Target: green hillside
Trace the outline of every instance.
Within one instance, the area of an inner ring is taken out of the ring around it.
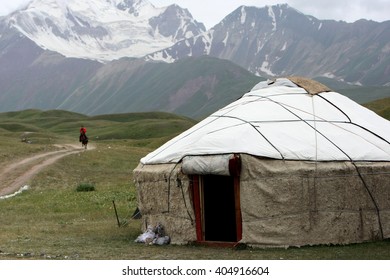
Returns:
[[[195,124],[194,120],[168,113],[159,112],[118,114],[109,115],[89,116],[67,111],[57,110],[42,111],[40,110],[26,110],[24,111],[0,113],[0,130],[2,133],[2,137],[10,137],[14,139],[25,138],[31,143],[39,143],[43,144],[49,140],[53,143],[68,141],[77,141],[79,133],[79,129],[82,125],[87,127],[87,133],[91,141],[99,141],[117,139],[138,140],[153,146],[161,144],[174,135],[178,134]]]
[[[378,100],[364,104],[364,106],[371,110],[375,112],[379,115],[387,119],[388,120],[390,120],[390,97],[386,98]]]

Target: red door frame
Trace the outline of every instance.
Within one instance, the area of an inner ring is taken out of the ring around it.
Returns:
[[[202,198],[200,184],[200,179],[201,181],[200,175],[192,175],[193,198],[193,202],[195,215],[196,227],[196,234],[198,243],[206,243],[211,245],[211,243],[215,244],[216,242],[207,242],[204,238],[202,215]],[[234,184],[235,206],[236,228],[237,242],[233,243],[229,242],[222,242],[218,245],[223,245],[230,246],[234,245],[242,239],[242,219],[240,201],[240,176],[234,176]]]

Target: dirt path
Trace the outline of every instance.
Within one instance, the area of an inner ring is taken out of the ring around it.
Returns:
[[[56,147],[60,149],[60,150],[38,154],[31,156],[10,164],[4,168],[0,170],[0,197],[2,196],[9,195],[14,193],[24,186],[28,180],[38,173],[44,168],[52,164],[58,160],[66,156],[77,153],[83,152],[86,150],[79,145],[69,144],[58,145],[57,143]],[[88,146],[88,151],[95,148],[92,146]]]

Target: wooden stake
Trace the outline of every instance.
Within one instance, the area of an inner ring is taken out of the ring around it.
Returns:
[[[120,227],[120,222],[118,216],[117,210],[116,207],[114,199],[113,202],[112,200],[114,208],[117,221],[118,227]]]

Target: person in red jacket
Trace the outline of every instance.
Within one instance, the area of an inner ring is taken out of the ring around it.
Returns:
[[[81,126],[80,131],[79,141],[82,142],[86,140],[87,139],[88,139],[86,135],[86,131],[87,131],[85,127],[83,126]]]
[[[85,127],[83,126],[81,126],[80,131],[81,136],[82,135],[86,134],[86,130],[87,131]]]

